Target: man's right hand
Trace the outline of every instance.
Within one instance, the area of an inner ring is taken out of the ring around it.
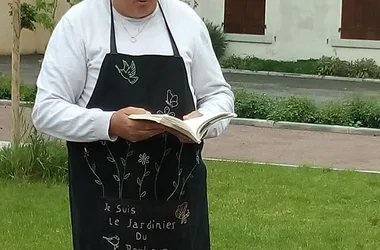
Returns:
[[[128,116],[131,114],[144,114],[149,112],[144,109],[132,107],[128,107],[117,111],[111,117],[109,133],[111,137],[120,137],[129,141],[136,142],[148,139],[156,135],[163,133],[166,130],[163,126],[153,122],[143,121],[137,121],[129,119]]]

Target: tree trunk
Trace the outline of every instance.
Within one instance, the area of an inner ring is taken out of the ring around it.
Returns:
[[[18,146],[20,142],[21,138],[21,126],[20,104],[20,38],[21,28],[20,5],[20,0],[13,0],[12,11],[13,9],[13,19],[12,23],[13,29],[13,38],[12,61],[12,119],[11,140],[12,146]]]

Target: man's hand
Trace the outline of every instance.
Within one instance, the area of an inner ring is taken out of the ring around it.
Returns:
[[[149,112],[144,109],[132,107],[128,107],[123,109],[119,110],[112,115],[110,125],[110,130],[109,132],[111,137],[117,136],[133,142],[136,142],[148,139],[156,135],[163,133],[166,129],[161,125],[157,124],[153,122],[143,121],[135,121],[128,118],[129,114],[144,114]]]
[[[175,136],[183,143],[195,143],[192,140],[187,137],[183,135],[182,134],[170,129],[170,130],[167,131]],[[194,111],[188,114],[183,117],[183,120],[187,120],[199,117],[203,116],[202,115],[199,111]]]
[[[183,117],[183,120],[187,120],[199,117],[203,116],[202,115],[199,111],[194,111],[188,114]]]

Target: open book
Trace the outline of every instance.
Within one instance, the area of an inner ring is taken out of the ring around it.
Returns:
[[[181,133],[197,143],[201,143],[209,128],[214,124],[222,120],[237,117],[236,113],[230,113],[220,113],[213,115],[203,115],[203,116],[187,120],[182,120],[172,116],[165,114],[135,114],[129,115],[129,118],[135,120],[145,120],[154,122],[158,123],[175,130]]]

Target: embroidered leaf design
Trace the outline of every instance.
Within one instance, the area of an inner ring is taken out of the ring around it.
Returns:
[[[150,172],[151,171],[147,171],[144,175],[145,177],[149,176]]]
[[[166,156],[171,152],[171,148],[169,148],[165,151],[164,156]]]
[[[166,106],[165,105],[164,112],[165,114],[169,114],[170,112],[170,107]]]
[[[125,159],[121,157],[120,159],[123,166],[125,167],[126,165],[126,160]]]
[[[176,189],[178,186],[178,185],[176,181],[173,181],[173,185]]]
[[[180,155],[178,151],[176,154],[177,159],[179,159]]]
[[[94,163],[92,166],[92,170],[95,171],[96,171],[96,165]]]
[[[129,157],[133,155],[134,151],[129,151],[127,155],[127,157]]]
[[[99,185],[102,185],[102,182],[99,180],[95,180],[95,183]]]
[[[181,196],[185,194],[185,191],[182,191],[181,194]]]
[[[167,92],[167,97],[166,102],[170,107],[174,108],[178,106],[178,95],[173,95],[170,89],[168,89]]]
[[[111,157],[107,157],[107,160],[110,162],[114,163],[115,161],[115,159]]]
[[[128,174],[125,174],[123,180],[125,180],[129,178],[130,177],[130,173],[126,173]]]
[[[179,170],[179,175],[181,175],[183,170],[181,167]]]
[[[142,192],[140,197],[142,198],[145,197],[146,193],[146,191],[145,191],[143,192]]]
[[[155,162],[155,167],[156,171],[159,171],[160,170],[160,166],[156,163]]]
[[[119,176],[115,175],[113,175],[113,176],[116,181],[120,181]]]
[[[139,177],[137,179],[137,184],[141,186],[141,181]]]

